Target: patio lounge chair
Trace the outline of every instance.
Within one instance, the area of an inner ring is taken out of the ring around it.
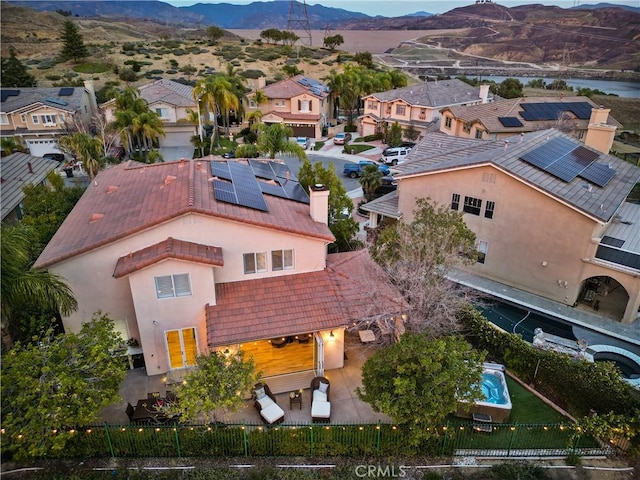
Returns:
[[[254,406],[259,413],[263,422],[269,425],[283,422],[284,418],[284,412],[280,406],[276,403],[276,399],[267,384],[259,383],[255,385],[253,393],[254,400]]]
[[[311,382],[311,389],[312,393],[311,402],[311,416],[313,422],[330,422],[331,406],[329,397],[330,391],[330,381],[324,377],[315,377]]]

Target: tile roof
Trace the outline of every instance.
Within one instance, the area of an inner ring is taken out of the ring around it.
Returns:
[[[193,87],[188,85],[184,85],[180,83],[166,79],[161,79],[151,83],[138,87],[141,97],[150,105],[158,102],[162,102],[179,107],[195,107],[196,103],[193,97]]]
[[[299,95],[306,94],[312,95],[318,98],[325,98],[328,94],[325,92],[315,92],[310,88],[299,83],[298,80],[305,78],[300,75],[297,75],[266,86],[262,88],[263,93],[270,99],[279,99],[292,98]]]
[[[60,163],[23,153],[16,152],[0,159],[0,168],[1,184],[0,188],[1,204],[1,218],[4,219],[26,198],[22,188],[27,185],[37,185],[43,182],[48,174],[56,169]]]
[[[400,195],[402,190],[402,178],[490,164],[503,171],[525,182],[570,205],[598,221],[606,223],[611,219],[630,192],[634,185],[640,181],[640,168],[613,156],[604,154],[585,145],[574,138],[555,129],[547,129],[515,136],[510,139],[492,140],[478,140],[428,133],[420,143],[414,147],[404,163],[396,166]],[[577,176],[568,183],[520,159],[525,154],[543,145],[550,140],[560,137],[597,154],[596,162],[605,165],[609,164],[617,172],[604,188],[592,185],[590,190],[586,181]]]
[[[327,268],[323,271],[220,284],[216,285],[217,305],[206,305],[206,315],[209,346],[215,346],[292,335],[347,326],[353,318],[374,318],[378,316],[395,314],[401,310],[400,295],[369,256],[366,250],[327,255]]]
[[[589,103],[594,108],[599,107],[590,98],[581,96],[566,96],[562,97],[531,97],[497,100],[491,103],[475,105],[445,107],[443,111],[449,110],[455,118],[469,123],[480,122],[490,133],[513,133],[528,132],[554,126],[558,120],[547,120],[533,121],[524,119],[519,113],[524,111],[523,104],[542,103],[560,103],[583,102]],[[518,127],[506,127],[497,119],[500,117],[516,117],[523,125]],[[580,119],[572,115],[573,119],[578,129],[586,129],[589,124],[589,119]],[[621,127],[619,122],[609,116],[606,124]]]
[[[59,96],[61,88],[38,88],[27,88],[13,89],[1,88],[0,92],[4,92],[12,90],[19,92],[18,95],[12,95],[7,97],[1,104],[1,110],[5,113],[10,113],[27,107],[31,107],[40,104],[66,111],[74,112],[81,108],[83,98],[85,94],[85,87],[69,87],[72,91],[71,95]]]
[[[113,275],[116,279],[127,275],[169,258],[221,267],[224,265],[222,251],[221,247],[206,245],[175,239],[170,237],[165,240],[119,258]]]
[[[43,268],[134,234],[180,216],[192,213],[215,217],[317,238],[331,243],[334,239],[327,225],[312,220],[309,211],[309,205],[269,195],[263,195],[269,211],[262,211],[214,200],[210,161],[200,160],[181,160],[148,165],[132,162],[126,162],[102,171],[96,177],[46,247],[36,262],[35,267]]]
[[[276,116],[281,118],[284,120],[291,120],[305,121],[316,122],[322,117],[318,114],[299,114],[287,112],[271,111],[264,116],[271,115]]]
[[[479,87],[473,87],[463,81],[456,79],[450,79],[433,82],[426,82],[419,84],[371,94],[363,99],[374,97],[381,101],[388,102],[396,100],[403,100],[409,104],[415,106],[422,106],[435,108],[444,106],[474,102],[480,102]]]

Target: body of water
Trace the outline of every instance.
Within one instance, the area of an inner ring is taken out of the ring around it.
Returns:
[[[593,90],[599,90],[608,94],[614,94],[621,97],[632,98],[640,98],[640,83],[636,82],[611,80],[572,78],[563,78],[569,86],[576,90],[579,88],[589,88]],[[500,83],[508,78],[516,78],[524,85],[533,80],[538,78],[542,78],[548,86],[556,79],[545,77],[519,77],[515,76],[511,77],[503,76],[482,76],[481,79],[494,81]],[[468,77],[475,78],[473,75]]]

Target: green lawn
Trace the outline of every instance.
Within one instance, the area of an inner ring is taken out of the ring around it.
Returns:
[[[559,413],[511,378],[507,376],[507,383],[512,403],[511,422],[523,424],[541,424],[565,422],[569,420]]]

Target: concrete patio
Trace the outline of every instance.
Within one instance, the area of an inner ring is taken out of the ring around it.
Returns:
[[[369,404],[363,402],[358,399],[355,390],[361,383],[361,368],[366,359],[374,351],[360,343],[357,334],[347,333],[345,341],[345,362],[343,368],[325,371],[325,376],[331,383],[330,395],[331,407],[331,424],[376,423],[380,421],[384,423],[391,423],[392,419],[383,414],[374,412]],[[122,403],[103,409],[99,420],[114,425],[128,425],[129,420],[125,412],[127,403],[136,404],[139,399],[147,398],[147,392],[158,392],[162,395],[172,387],[166,385],[167,375],[147,376],[145,368],[130,369],[120,389]],[[311,392],[308,385],[302,395],[302,406],[295,404],[290,409],[289,392],[276,394],[276,400],[285,413],[284,424],[311,424]],[[252,400],[245,400],[245,406],[237,412],[229,414],[219,412],[215,418],[226,423],[263,424]]]

